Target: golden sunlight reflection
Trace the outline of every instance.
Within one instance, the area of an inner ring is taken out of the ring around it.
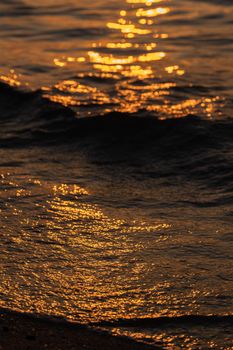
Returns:
[[[120,9],[117,16],[106,24],[111,40],[105,40],[108,36],[102,41],[92,43],[92,48],[87,51],[85,55],[78,57],[73,56],[54,58],[54,65],[59,69],[64,69],[70,66],[79,68],[83,71],[78,73],[75,79],[63,81],[57,84],[52,89],[44,88],[44,95],[53,101],[61,103],[66,106],[71,106],[77,110],[77,116],[89,116],[103,114],[113,111],[134,113],[140,110],[145,110],[156,114],[160,119],[171,118],[178,118],[193,114],[199,114],[209,118],[220,113],[218,109],[219,98],[190,98],[186,99],[181,95],[177,101],[173,96],[178,86],[178,81],[186,74],[182,64],[172,63],[172,54],[164,52],[163,40],[168,39],[168,34],[160,30],[160,19],[172,12],[166,0],[126,0],[126,5],[124,9]],[[95,79],[101,80],[103,84],[94,84]],[[84,107],[95,105],[95,109],[90,110]],[[106,89],[108,83],[112,88]],[[89,83],[93,78],[93,84]],[[162,45],[163,50],[159,49]]]
[[[201,337],[187,330],[185,326],[178,328],[174,327],[174,329],[164,331],[159,329],[150,332],[150,331],[143,329],[143,331],[132,329],[128,330],[123,328],[119,329],[120,328],[113,328],[112,333],[116,335],[132,337],[137,340],[151,344],[152,339],[155,344],[162,347],[163,349],[170,350],[178,350],[182,349],[186,350],[197,349],[202,349],[202,341]],[[208,349],[223,349],[220,344],[214,340],[208,340],[207,343]],[[230,349],[231,348],[225,348]]]
[[[148,6],[150,6],[154,3],[158,3],[164,1],[162,0],[125,0],[128,2],[126,3],[133,4],[144,4]]]
[[[186,82],[186,73],[182,62],[173,62],[173,55],[171,49],[166,52],[166,40],[170,37],[164,30],[163,19],[172,14],[173,10],[170,6],[170,2],[165,0],[125,0],[125,8],[119,9],[105,25],[107,35],[101,40],[92,43],[91,47],[79,56],[70,54],[53,58],[53,64],[56,69],[65,71],[70,69],[78,73],[70,79],[63,80],[51,87],[42,87],[44,97],[61,104],[74,108],[78,116],[84,116],[103,115],[112,111],[134,113],[143,110],[155,114],[159,119],[172,118],[179,118],[189,115],[199,115],[209,118],[221,116],[221,109],[225,102],[219,96],[211,97],[203,97],[187,96],[178,92],[183,85],[187,89],[192,89],[192,84]],[[22,86],[21,78],[14,70],[10,70],[9,74],[0,75],[0,80],[14,87]]]
[[[89,191],[77,185],[59,184],[61,185],[54,185],[52,189],[54,194],[52,199],[48,201],[49,205],[48,211],[53,213],[53,220],[48,222],[48,227],[52,229],[56,225],[62,224],[67,229],[71,239],[73,240],[73,236],[76,234],[76,230],[85,227],[86,232],[104,235],[104,231],[110,233],[119,229],[122,234],[126,234],[136,232],[158,232],[162,230],[170,228],[170,225],[166,223],[159,223],[149,224],[145,221],[135,220],[131,221],[129,226],[125,219],[113,218],[107,216],[97,204],[88,204],[86,199],[84,203],[80,200],[82,196],[86,196],[90,195]],[[81,225],[80,220],[84,220]],[[80,239],[78,235],[76,239]]]
[[[146,301],[143,294],[144,285],[141,286],[141,279],[144,275],[148,260],[141,259],[142,252],[151,249],[151,243],[143,237],[150,237],[158,244],[165,241],[169,236],[170,224],[164,220],[131,219],[126,215],[115,216],[103,209],[93,198],[93,192],[77,184],[67,183],[52,183],[30,176],[7,172],[0,177],[0,184],[8,189],[5,193],[5,207],[3,225],[6,231],[6,235],[11,241],[10,249],[15,249],[18,259],[14,264],[20,272],[12,283],[12,275],[6,272],[2,277],[0,292],[4,295],[11,295],[11,299],[7,301],[7,305],[15,309],[29,311],[61,315],[75,319],[76,314],[80,316],[82,322],[107,318],[122,317],[127,313],[125,305],[132,305],[132,317],[137,315],[137,308],[144,305]],[[166,312],[164,305],[166,297],[165,293],[157,293],[157,302],[161,304],[161,312]],[[8,264],[11,257],[11,251],[6,250],[1,257],[2,263]],[[168,284],[164,283],[162,287],[157,284],[157,289],[168,288]],[[29,197],[31,201],[30,211],[27,206]],[[4,226],[10,220],[11,226]],[[121,275],[127,273],[127,280]],[[4,299],[0,304],[4,307]]]
[[[119,17],[114,21],[109,21],[105,26],[111,31],[116,32],[114,40],[107,42],[96,42],[92,44],[92,49],[87,52],[85,57],[78,57],[54,58],[54,65],[59,68],[63,68],[73,64],[83,64],[91,66],[89,73],[78,74],[78,81],[64,81],[54,86],[52,92],[45,88],[45,96],[56,102],[59,102],[67,106],[73,106],[78,108],[93,103],[103,107],[103,113],[113,110],[122,111],[131,113],[141,109],[147,109],[152,104],[163,101],[164,95],[169,95],[169,87],[176,85],[173,83],[167,83],[166,88],[159,89],[166,86],[162,83],[155,84],[153,80],[159,78],[161,74],[170,74],[180,75],[184,74],[184,70],[177,65],[166,67],[166,64],[160,64],[166,57],[166,52],[159,50],[159,41],[168,38],[167,33],[160,33],[157,27],[154,23],[153,18],[167,15],[170,11],[169,7],[157,6],[157,3],[163,2],[163,0],[129,0],[125,2],[129,5],[124,9],[119,10]],[[112,79],[115,87],[113,92],[109,93],[106,89],[102,89],[98,86],[94,87],[82,82],[87,77],[91,78]],[[143,92],[143,85],[147,86],[147,92]]]
[[[165,8],[159,7],[155,9],[144,10],[146,9],[141,8],[137,10],[136,15],[138,17],[155,17],[163,14],[167,14],[170,10],[169,8]]]
[[[215,313],[215,304],[211,307],[212,300],[218,297],[221,290],[201,284],[195,279],[196,271],[199,272],[200,258],[195,256],[185,255],[190,260],[188,266],[178,254],[185,248],[209,243],[209,238],[200,241],[200,237],[192,232],[180,233],[178,223],[181,218],[145,214],[140,207],[126,207],[124,199],[122,208],[111,201],[109,207],[103,199],[102,193],[109,190],[109,186],[105,186],[105,182],[82,185],[83,173],[76,174],[78,181],[69,175],[69,180],[65,180],[60,171],[56,177],[45,179],[44,173],[48,166],[40,164],[40,168],[36,169],[36,174],[30,171],[35,164],[27,164],[27,168],[2,167],[0,178],[2,193],[1,221],[4,232],[2,239],[4,248],[1,252],[2,269],[0,291],[2,297],[0,301],[1,306],[28,312],[39,312],[43,314],[58,315],[83,323],[105,320],[151,318],[166,316],[174,317],[182,315],[205,315]],[[184,349],[198,348],[199,340],[197,335],[190,333],[188,329],[169,330],[146,328],[134,329],[133,326],[128,334],[129,329],[114,329],[115,333],[125,334],[144,341],[152,341],[156,344],[162,341],[165,348],[169,350],[176,349],[182,344]],[[128,190],[137,196],[141,193],[137,183],[137,190],[134,186]],[[229,282],[222,281],[222,293],[228,290]],[[78,158],[80,163],[75,160],[78,169],[87,164]],[[217,312],[225,314],[226,310],[224,304]],[[190,269],[193,264],[198,264],[198,270]],[[32,155],[32,159],[39,155],[36,150]],[[209,269],[204,273],[203,278],[209,274]],[[211,339],[209,344],[215,344],[215,339]],[[162,193],[156,188],[157,197]],[[21,157],[26,157],[23,149]],[[172,193],[169,187],[168,196]],[[65,164],[63,171],[67,172]],[[145,191],[144,185],[141,190]]]
[[[59,76],[68,77],[71,71],[70,79],[61,80],[51,87],[45,86],[41,88],[43,96],[57,103],[72,107],[77,113],[77,117],[101,115],[114,111],[128,113],[134,113],[141,110],[146,111],[161,119],[172,118],[180,118],[190,115],[197,115],[208,118],[222,117],[222,108],[225,104],[225,99],[218,96],[206,97],[187,92],[193,88],[185,69],[187,62],[181,60],[171,48],[175,48],[172,42],[172,34],[166,33],[166,18],[174,16],[174,7],[169,0],[125,0],[125,6],[114,13],[104,25],[106,33],[101,39],[87,45],[80,55],[69,52],[67,56],[61,55],[51,58],[55,74]],[[12,69],[8,73],[0,74],[0,81],[15,87],[29,87],[27,83],[23,82],[21,76]],[[180,92],[184,86],[185,92]],[[168,45],[165,44],[168,38]]]
[[[21,85],[20,76],[14,71],[16,70],[11,69],[8,75],[0,75],[0,80],[5,83],[13,87],[19,87]]]

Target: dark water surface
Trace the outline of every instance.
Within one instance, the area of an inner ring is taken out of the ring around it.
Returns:
[[[114,333],[127,335],[145,342],[160,344],[168,349],[233,349],[233,257],[232,214],[233,174],[232,170],[233,148],[232,92],[233,88],[232,58],[233,44],[232,34],[233,6],[232,1],[183,1],[143,0],[95,1],[53,0],[1,0],[0,5],[0,126],[0,247],[1,261],[0,306],[20,310],[61,316],[84,323],[101,323]]]

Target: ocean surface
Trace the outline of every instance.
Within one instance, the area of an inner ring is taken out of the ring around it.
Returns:
[[[233,122],[232,113],[233,71],[232,66],[233,44],[232,30],[233,18],[233,2],[225,0],[95,0],[0,0],[0,264],[0,307],[27,312],[54,315],[98,327],[103,327],[115,334],[121,334],[171,350],[182,349],[233,349]]]

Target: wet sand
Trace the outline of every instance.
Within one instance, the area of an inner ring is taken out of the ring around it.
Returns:
[[[112,336],[106,332],[91,329],[82,325],[72,323],[58,318],[50,319],[45,317],[28,314],[24,314],[8,310],[0,309],[0,350],[38,350],[42,349],[57,350],[111,350],[160,350],[162,349],[151,345],[146,345],[134,341],[125,337],[120,337]]]

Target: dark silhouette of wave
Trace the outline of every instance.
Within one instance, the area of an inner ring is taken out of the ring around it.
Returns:
[[[75,113],[71,109],[50,101],[42,96],[42,91],[29,92],[20,91],[0,82],[0,114],[1,130],[0,134],[2,146],[12,146],[29,142],[32,144],[72,142],[77,142],[84,138],[92,138],[93,142],[101,139],[108,143],[120,145],[120,141],[125,143],[142,142],[146,145],[150,144],[162,149],[163,151],[170,150],[171,146],[173,151],[181,152],[194,151],[201,148],[218,150],[227,147],[227,145],[232,145],[233,127],[233,119],[217,120],[208,120],[202,119],[197,116],[189,115],[183,118],[175,119],[160,120],[158,115],[150,114],[145,111],[141,111],[134,114],[128,114],[112,112],[104,116],[94,117],[76,118]]]
[[[114,164],[125,162],[130,164],[134,161],[140,165],[162,162],[161,172],[147,171],[144,175],[148,177],[169,177],[182,174],[192,179],[204,182],[207,186],[224,190],[220,200],[203,203],[194,203],[198,207],[207,206],[212,207],[230,203],[231,199],[228,193],[232,191],[232,174],[233,166],[232,162],[233,136],[233,119],[210,120],[188,115],[184,118],[160,120],[158,116],[149,114],[145,111],[141,111],[134,114],[126,114],[113,112],[103,116],[76,118],[75,111],[44,98],[41,91],[29,92],[20,91],[0,82],[0,146],[13,148],[35,146],[44,147],[59,146],[62,153],[63,146],[81,149],[93,157],[93,162],[104,165],[109,163]],[[164,170],[164,161],[167,165]]]
[[[104,321],[97,323],[93,323],[94,325],[104,327],[139,327],[144,328],[144,327],[148,328],[167,327],[178,327],[184,325],[191,327],[199,325],[206,326],[215,326],[219,324],[225,324],[233,325],[233,315],[227,315],[223,316],[215,315],[182,315],[184,316],[170,317],[144,318],[126,319],[120,319],[116,321]]]

